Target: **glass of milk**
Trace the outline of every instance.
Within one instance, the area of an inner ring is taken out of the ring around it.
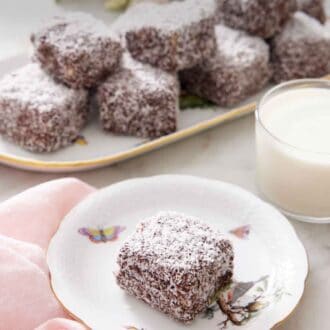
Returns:
[[[290,217],[309,222],[330,223],[330,81],[324,80],[305,79],[292,81],[282,84],[270,90],[261,100],[256,111],[256,138],[257,160],[257,178],[259,189],[263,196]]]

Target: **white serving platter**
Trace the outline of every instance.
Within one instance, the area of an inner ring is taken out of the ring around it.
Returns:
[[[95,116],[83,131],[81,139],[71,146],[52,153],[41,154],[29,152],[10,142],[0,137],[0,163],[21,169],[44,172],[72,172],[97,168],[113,164],[151,151],[199,133],[220,124],[240,117],[253,112],[255,108],[255,102],[259,97],[254,97],[247,100],[236,108],[229,109],[214,107],[199,109],[184,110],[180,112],[179,121],[179,128],[177,132],[152,141],[131,137],[115,135],[103,132],[99,124],[97,116]],[[3,75],[21,67],[29,61],[29,55],[23,54],[0,61],[0,80]]]

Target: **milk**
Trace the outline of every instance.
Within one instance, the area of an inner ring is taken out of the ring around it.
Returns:
[[[326,87],[321,84],[304,84],[295,88],[283,88],[273,94],[269,94],[260,105],[258,112],[256,128],[257,158],[257,172],[259,188],[265,197],[283,210],[294,215],[316,218],[330,218],[330,88],[325,81]]]

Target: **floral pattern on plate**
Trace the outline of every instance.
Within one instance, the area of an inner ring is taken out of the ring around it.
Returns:
[[[112,242],[118,239],[119,235],[127,228],[120,226],[110,226],[106,228],[101,228],[99,229],[83,227],[78,230],[78,233],[89,238],[89,240],[93,243],[103,243]]]
[[[50,270],[52,286],[57,297],[70,313],[85,323],[91,329],[108,330],[110,323],[113,330],[184,330],[188,327],[173,320],[127,294],[118,287],[114,273],[119,269],[116,260],[122,242],[128,238],[142,219],[164,210],[172,210],[193,215],[205,221],[211,226],[229,236],[233,243],[235,251],[235,270],[233,282],[221,291],[210,301],[208,309],[189,325],[190,330],[230,330],[238,328],[253,330],[270,329],[286,318],[297,305],[301,298],[308,269],[306,253],[289,222],[272,207],[251,194],[238,187],[222,182],[186,176],[169,175],[147,178],[130,180],[115,184],[92,195],[81,203],[66,216],[52,240],[48,249],[47,260]],[[125,231],[118,233],[114,230],[118,225],[127,227]],[[107,228],[112,228],[112,233],[107,233]]]
[[[243,326],[260,313],[264,309],[269,306],[271,302],[276,303],[285,295],[290,295],[282,288],[276,288],[272,294],[267,294],[269,276],[267,275],[257,280],[249,282],[236,282],[234,281],[216,294],[209,306],[203,313],[201,317],[205,319],[212,320],[220,314],[219,321],[215,330],[223,330],[227,329],[229,324],[237,326]],[[139,328],[132,326],[125,326],[124,330],[148,330],[144,328]]]
[[[221,313],[221,319],[216,330],[223,330],[227,329],[229,324],[237,326],[243,326],[260,313],[264,309],[269,306],[271,302],[276,302],[280,300],[284,294],[289,294],[282,288],[275,288],[271,294],[267,293],[269,284],[269,276],[266,275],[255,281],[245,282],[240,282],[234,281],[230,284],[216,293],[207,309],[202,313],[201,317],[205,319],[211,320],[215,318],[217,313]],[[244,225],[228,231],[238,238],[244,240],[248,239],[251,232],[251,225]],[[139,328],[132,326],[125,326],[124,330],[148,330],[144,328]]]

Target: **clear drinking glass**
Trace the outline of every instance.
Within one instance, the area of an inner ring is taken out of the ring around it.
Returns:
[[[322,115],[326,119],[330,119],[330,82],[326,80],[304,79],[287,82],[275,87],[265,94],[258,105],[255,115],[256,121],[257,182],[259,190],[265,199],[270,202],[291,218],[308,222],[325,223],[330,223],[330,151],[316,150],[315,145],[319,139],[321,145],[330,146],[330,124],[328,135],[320,136],[316,126],[309,127],[309,122],[313,123],[313,116]],[[292,129],[292,136],[297,141],[295,145],[282,136],[290,134],[290,121],[294,125],[306,125],[299,128],[306,127],[306,135],[302,134],[302,142]],[[295,111],[300,120],[296,123],[291,111]],[[274,116],[276,109],[281,109],[280,115]],[[305,121],[304,114],[309,114]],[[314,143],[308,144],[309,139]],[[318,123],[322,126],[322,120]]]

